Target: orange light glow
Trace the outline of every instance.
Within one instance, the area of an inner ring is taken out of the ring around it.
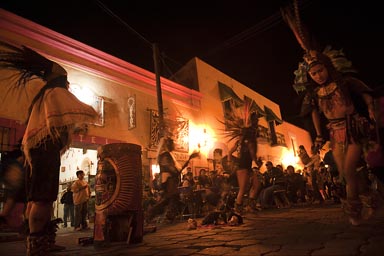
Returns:
[[[73,94],[82,102],[88,105],[92,105],[95,94],[88,88],[74,83],[69,85],[69,91]]]
[[[285,168],[289,165],[291,165],[296,169],[294,170],[302,169],[302,165],[299,157],[294,155],[295,154],[290,151],[287,150],[287,149],[283,149],[281,155],[281,161],[282,163],[284,168]]]
[[[190,152],[196,151],[200,151],[201,155],[202,154],[206,159],[210,150],[213,146],[216,140],[216,135],[212,129],[208,126],[198,125],[191,123],[190,126],[189,140]]]

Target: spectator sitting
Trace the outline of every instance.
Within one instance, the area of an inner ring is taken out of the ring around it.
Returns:
[[[194,183],[193,174],[192,172],[188,172],[184,175],[179,188],[180,196],[181,201],[186,202],[192,200],[193,196]]]
[[[201,187],[202,188],[206,188],[211,186],[212,185],[210,180],[207,174],[206,169],[202,168],[199,173],[198,179],[198,183]]]
[[[160,174],[155,172],[154,177],[151,182],[151,188],[153,193],[158,192],[161,190],[161,185]]]
[[[283,171],[280,169],[276,167],[274,167],[271,161],[267,161],[266,164],[267,170],[265,174],[265,184],[264,188],[261,192],[260,197],[260,201],[262,208],[268,208],[272,206],[273,204],[273,195],[274,191],[278,190],[285,189],[286,183],[286,182]]]
[[[287,193],[289,200],[293,203],[297,203],[298,201],[303,202],[305,201],[305,182],[302,176],[298,173],[296,173],[294,167],[290,165],[286,168],[287,172],[286,176],[287,184]]]
[[[195,185],[195,183],[193,177],[193,173],[191,172],[187,172],[183,177],[181,184],[182,187],[187,187],[193,189]]]

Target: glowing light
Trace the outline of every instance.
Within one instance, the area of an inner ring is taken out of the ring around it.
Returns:
[[[152,177],[153,179],[156,173],[160,173],[160,169],[159,165],[156,164],[152,164],[151,168],[152,172]]]
[[[283,150],[282,154],[282,159],[281,161],[283,165],[285,168],[289,165],[291,165],[296,169],[294,170],[300,169],[302,168],[299,157],[294,155],[293,153],[287,150]]]
[[[92,104],[94,101],[95,94],[88,88],[87,87],[83,87],[77,84],[70,84],[69,87],[69,91],[73,94],[82,102],[88,105],[92,105]]]
[[[196,125],[192,123],[190,124],[190,128],[189,141],[190,151],[198,151],[207,158],[209,151],[213,146],[215,142],[215,134],[213,130],[209,127],[208,127],[201,125]]]

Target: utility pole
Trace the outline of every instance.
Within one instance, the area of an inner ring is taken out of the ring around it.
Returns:
[[[158,108],[159,122],[159,139],[163,137],[164,135],[164,116],[163,109],[162,92],[160,79],[159,66],[159,51],[157,43],[153,43],[153,52],[154,66],[156,79],[157,97]]]

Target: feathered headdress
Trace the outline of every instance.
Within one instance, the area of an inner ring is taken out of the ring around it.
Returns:
[[[30,80],[35,79],[40,79],[45,83],[37,93],[33,95],[30,104],[26,130],[22,142],[23,150],[28,162],[30,161],[29,150],[43,143],[49,136],[54,139],[59,139],[61,131],[66,131],[70,135],[75,126],[87,123],[94,123],[98,116],[95,110],[91,107],[81,102],[72,94],[68,90],[67,71],[58,64],[46,58],[38,53],[27,47],[23,46],[19,48],[4,42],[0,42],[0,69],[8,69],[18,71],[19,76],[15,88],[23,90]],[[63,148],[69,145],[69,139],[65,144]],[[15,108],[20,106],[8,106]]]
[[[4,69],[15,70],[19,72],[19,77],[16,86],[23,87],[32,79],[40,79],[47,83],[33,99],[28,111],[28,117],[30,116],[34,103],[38,101],[42,96],[47,88],[60,87],[67,89],[68,82],[67,79],[67,73],[65,69],[56,63],[48,59],[31,49],[25,46],[17,47],[2,41],[0,41],[0,47],[5,49],[0,49],[0,69]]]
[[[305,26],[302,24],[299,13],[298,0],[294,0],[293,12],[291,6],[286,7],[281,9],[281,12],[283,19],[288,25],[294,34],[296,39],[301,47],[304,51],[303,61],[298,64],[298,69],[294,71],[295,78],[293,87],[297,93],[304,91],[309,83],[308,76],[308,72],[310,68],[319,63],[324,64],[340,73],[355,73],[356,71],[352,66],[352,64],[345,56],[342,49],[340,50],[333,50],[329,45],[321,52],[316,45],[316,43]]]
[[[225,125],[226,129],[224,131],[224,136],[228,138],[228,142],[235,140],[239,140],[240,138],[257,132],[258,119],[259,115],[254,109],[254,104],[255,104],[253,100],[245,96],[243,103],[240,107],[237,107],[233,104],[231,104],[231,108],[225,113],[226,121],[219,121]]]
[[[37,77],[47,82],[51,81],[61,76],[65,82],[62,86],[66,86],[67,73],[65,69],[56,63],[46,58],[29,48],[25,46],[19,48],[5,42],[0,42],[0,47],[5,48],[5,49],[0,50],[0,68],[5,69],[11,69],[20,71],[20,76],[18,82],[18,86],[24,85],[30,80]]]

